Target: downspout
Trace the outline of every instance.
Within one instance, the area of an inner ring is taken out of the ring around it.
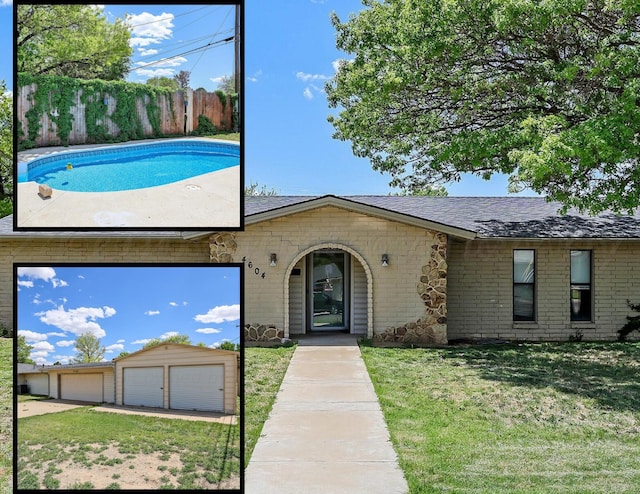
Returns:
[[[113,362],[114,372],[114,378],[113,397],[113,401],[114,407],[116,404],[116,381],[117,383],[116,376],[116,370],[117,362],[115,361]]]

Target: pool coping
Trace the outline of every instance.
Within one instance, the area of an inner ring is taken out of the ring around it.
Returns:
[[[51,198],[45,199],[38,195],[38,184],[32,181],[16,183],[16,228],[21,229],[87,229],[173,229],[177,230],[194,229],[202,230],[229,229],[238,229],[242,228],[241,207],[241,165],[232,167],[164,185],[126,191],[106,192],[71,192],[54,189]],[[185,140],[237,144],[233,141],[197,138],[179,138],[175,139],[152,139],[127,143],[40,148],[18,152],[18,162],[29,162],[39,156],[52,155],[59,152],[104,147],[123,146],[156,142],[174,142],[178,140]],[[228,191],[238,191],[232,195]]]

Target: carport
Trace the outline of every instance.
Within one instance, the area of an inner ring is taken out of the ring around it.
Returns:
[[[116,405],[142,406],[172,409],[220,412],[232,414],[236,413],[236,400],[238,381],[238,362],[239,354],[236,352],[181,344],[165,343],[139,351],[115,360]]]

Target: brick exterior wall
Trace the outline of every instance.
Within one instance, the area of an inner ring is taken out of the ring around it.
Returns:
[[[476,240],[467,242],[450,242],[449,249],[448,302],[448,339],[467,338],[498,338],[536,341],[543,340],[555,340],[566,341],[579,330],[585,340],[616,340],[618,331],[626,322],[625,315],[631,315],[625,300],[630,299],[636,303],[640,302],[640,241],[594,241],[574,240],[514,241]],[[513,249],[534,249],[536,253],[536,306],[537,320],[533,322],[513,322],[512,307]],[[569,296],[570,274],[570,250],[592,250],[592,281],[594,322],[570,322]],[[628,339],[638,338],[638,332],[633,332]]]
[[[195,241],[188,241],[180,239],[143,239],[121,238],[69,239],[47,238],[38,239],[17,237],[13,239],[0,239],[0,322],[8,327],[13,327],[13,263],[21,263],[32,262],[46,264],[68,262],[101,263],[135,262],[140,263],[160,262],[167,263],[209,263],[209,244],[206,238]]]
[[[292,267],[305,252],[313,251],[317,247],[341,247],[360,256],[370,273],[372,285],[372,326],[368,336],[379,335],[412,322],[421,321],[425,318],[425,302],[418,291],[424,267],[432,261],[432,246],[439,243],[437,233],[387,220],[348,211],[335,207],[321,208],[247,226],[244,232],[236,233],[234,261],[245,260],[245,324],[253,328],[261,325],[267,328],[282,330],[288,335],[286,324],[288,317],[288,276]],[[446,321],[442,319],[440,325],[436,330],[441,332],[446,343]],[[277,253],[278,261],[274,268],[269,265],[270,253]],[[381,266],[381,254],[389,254],[389,267]],[[245,327],[247,336],[249,327]]]

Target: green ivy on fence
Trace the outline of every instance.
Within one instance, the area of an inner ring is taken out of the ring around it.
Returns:
[[[74,104],[75,94],[80,93],[80,100],[84,105],[84,118],[86,123],[87,143],[119,142],[144,138],[143,125],[136,108],[136,103],[138,99],[144,102],[149,122],[153,130],[153,137],[163,137],[160,120],[161,110],[158,104],[158,97],[162,95],[168,99],[173,120],[176,121],[171,89],[121,81],[81,80],[57,76],[35,76],[21,72],[18,76],[18,88],[35,84],[37,89],[28,96],[32,106],[25,114],[27,125],[26,139],[20,125],[18,149],[28,149],[35,146],[35,141],[41,130],[41,119],[46,114],[56,125],[57,136],[63,145],[67,145],[74,118],[71,109]],[[119,130],[118,136],[110,136],[107,126],[107,117],[117,126]],[[116,100],[116,107],[112,113],[108,115],[108,107],[105,103],[105,98]]]

